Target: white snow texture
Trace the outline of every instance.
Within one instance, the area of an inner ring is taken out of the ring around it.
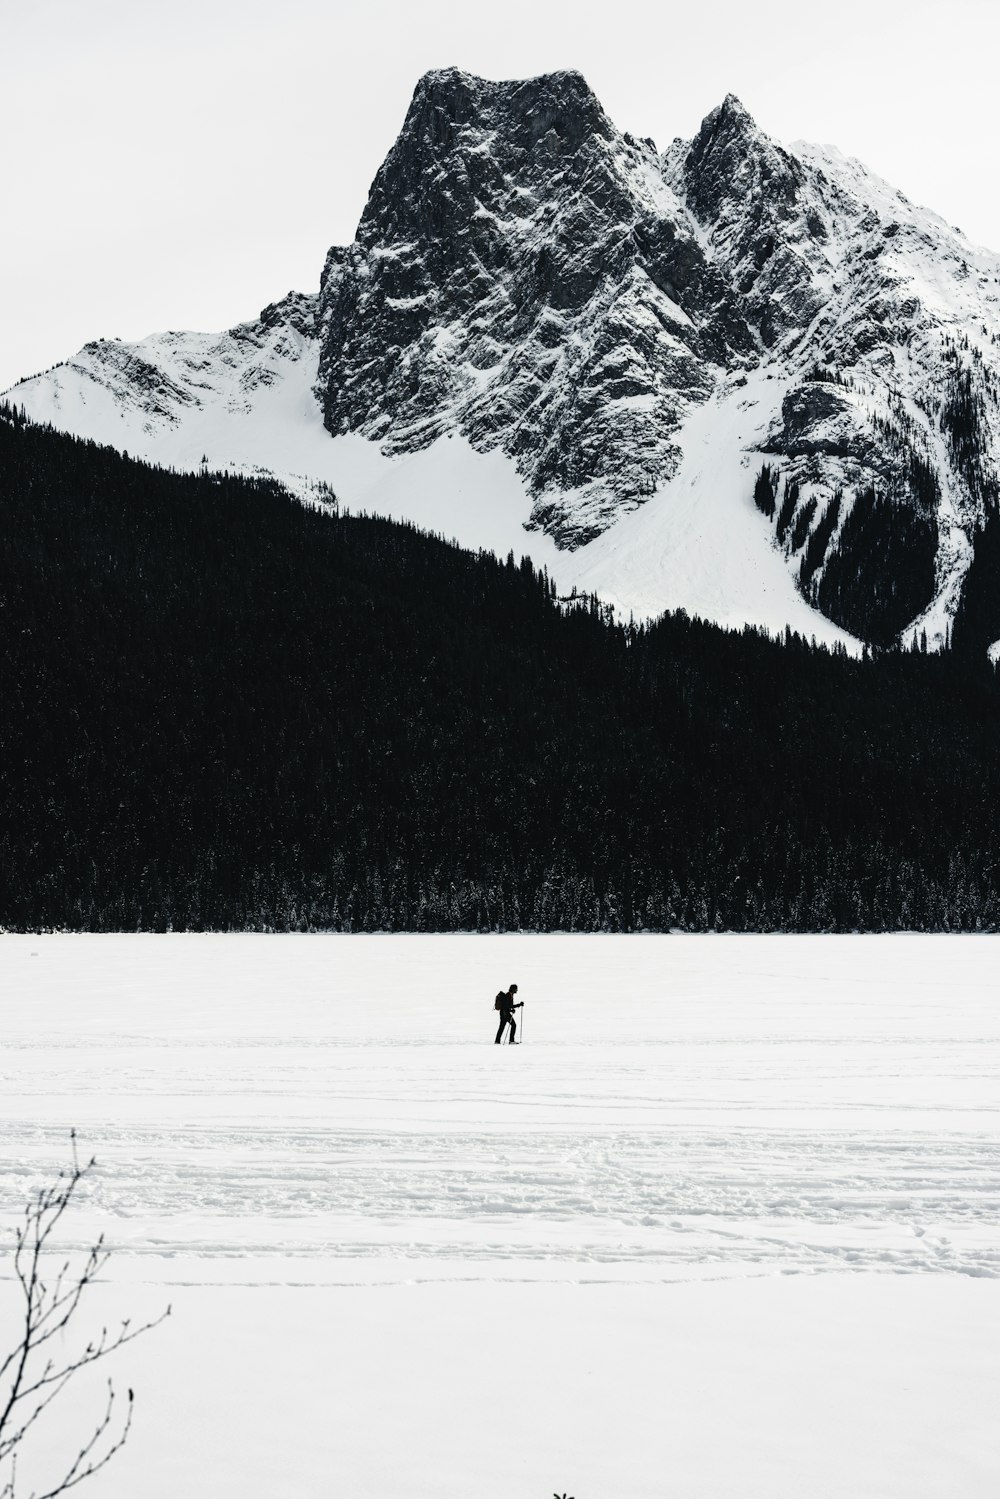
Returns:
[[[117,1357],[116,1383],[137,1390],[134,1436],[92,1492],[119,1499],[423,1496],[693,1499],[993,1499],[1000,1483],[1000,1089],[1000,1039],[992,938],[190,937],[17,936],[3,939],[4,1016],[0,1066],[0,1228],[8,1236],[30,1188],[65,1162],[70,1125],[98,1156],[98,1170],[70,1227],[75,1243],[105,1229],[115,1256],[95,1298],[95,1319],[175,1307],[169,1323]],[[492,994],[516,980],[524,1000],[522,1047],[495,1047]],[[67,1440],[101,1399],[99,1383],[67,1406]],[[15,1298],[7,1266],[0,1290],[4,1326]]]

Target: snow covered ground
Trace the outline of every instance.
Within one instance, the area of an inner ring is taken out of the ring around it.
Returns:
[[[96,1295],[103,1315],[150,1313],[171,1300],[171,1321],[119,1356],[119,1382],[136,1387],[137,1421],[128,1448],[90,1489],[111,1499],[429,1496],[745,1499],[993,1499],[1000,1488],[1000,1030],[993,938],[99,937],[34,936],[0,940],[0,1230],[6,1241],[31,1185],[64,1161],[70,1125],[100,1163],[71,1228],[78,1242],[103,1227],[116,1254]],[[494,1048],[492,994],[516,980],[526,1004],[523,1048]],[[7,1326],[15,1295],[7,1261],[0,1266],[0,1327]]]

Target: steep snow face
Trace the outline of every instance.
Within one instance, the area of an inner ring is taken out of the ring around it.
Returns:
[[[162,334],[133,345],[103,341],[12,392],[33,416],[163,462],[267,467],[310,495],[315,479],[334,485],[348,504],[408,516],[474,546],[511,547],[549,565],[563,585],[589,586],[638,614],[682,605],[720,620],[802,628],[822,614],[821,637],[945,641],[984,520],[1000,503],[1000,260],[833,148],[773,143],[732,95],[707,117],[694,140],[657,150],[616,130],[578,73],[496,84],[449,69],[420,80],[399,138],[376,177],[353,245],[329,251],[317,297],[293,294],[224,335]]]
[[[755,453],[788,386],[757,371],[721,385],[712,397],[692,413],[680,434],[683,457],[674,479],[648,502],[575,554],[578,587],[613,602],[622,613],[637,606],[646,614],[667,580],[677,606],[732,628],[748,623],[773,628],[783,619],[795,631],[828,643],[852,643],[810,608],[798,593],[780,549],[760,546],[763,518],[748,499],[754,485]]]
[[[21,382],[7,394],[33,418],[157,461],[191,468],[205,455],[216,464],[253,462],[239,441],[232,457],[224,452],[226,429],[235,431],[292,389],[312,406],[311,386],[316,368],[315,296],[293,292],[262,310],[257,318],[222,333],[166,332],[130,344],[118,339],[103,339],[86,345],[78,354],[39,376]],[[261,456],[266,467],[277,461],[272,454]],[[202,438],[209,446],[197,450]]]

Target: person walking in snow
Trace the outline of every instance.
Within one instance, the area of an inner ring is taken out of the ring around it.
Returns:
[[[510,1026],[509,1044],[515,1044],[516,1024],[513,1014],[513,1009],[523,1007],[523,1002],[515,1002],[513,997],[516,993],[518,987],[515,982],[506,993],[502,992],[497,996],[496,1005],[500,1012],[500,1022],[495,1040],[495,1044],[500,1044],[506,1026]]]

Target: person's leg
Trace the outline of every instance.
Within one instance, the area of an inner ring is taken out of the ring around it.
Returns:
[[[510,1035],[509,1040],[510,1044],[514,1044],[516,1035],[516,1022],[512,1014],[510,1022]]]
[[[495,1040],[495,1044],[500,1044],[502,1039],[503,1032],[506,1024],[506,1017],[501,1015],[500,1023],[498,1029]]]

